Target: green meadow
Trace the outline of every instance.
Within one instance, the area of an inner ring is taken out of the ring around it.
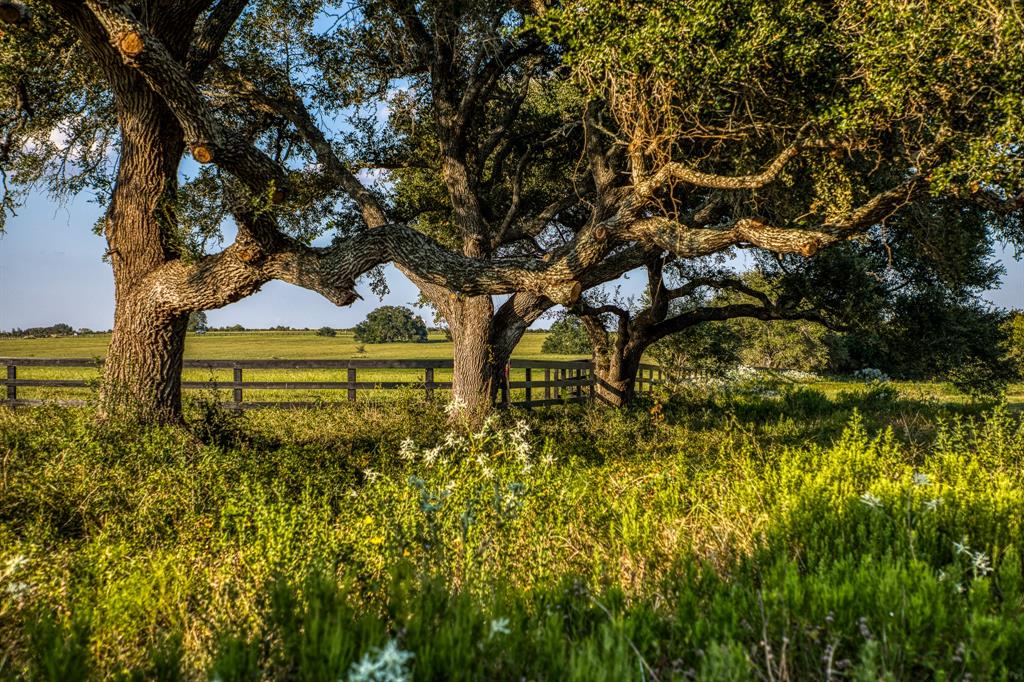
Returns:
[[[342,330],[334,337],[322,337],[311,331],[208,332],[200,335],[188,334],[186,345],[186,358],[211,359],[451,359],[452,345],[441,332],[431,332],[426,343],[357,344],[351,331]],[[110,340],[110,334],[91,334],[82,336],[24,339],[0,339],[0,357],[74,357],[91,358],[104,357]],[[542,332],[526,333],[515,352],[515,357],[526,359],[571,359],[578,356],[555,356],[541,354],[541,346],[546,335]]]
[[[567,405],[532,411],[501,410],[479,428],[448,416],[443,399],[427,400],[422,390],[369,391],[356,401],[318,409],[235,413],[217,407],[214,392],[190,391],[184,428],[98,422],[88,407],[0,408],[0,680],[312,680],[352,682],[391,680],[1015,680],[1024,672],[1024,392],[1018,383],[1001,403],[974,403],[939,383],[794,380],[767,373],[742,383],[645,395],[629,410]],[[357,349],[349,334],[257,332],[189,336],[189,358],[445,358],[451,349],[444,339]],[[102,356],[106,337],[0,341],[0,356]],[[543,334],[528,334],[516,357],[539,358]],[[325,378],[326,372],[279,371],[275,378]],[[79,370],[28,368],[20,372],[65,377]]]
[[[652,396],[626,411],[566,406],[525,413],[505,410],[478,429],[447,419],[442,403],[411,395],[389,406],[365,402],[332,409],[231,414],[190,402],[187,428],[143,428],[97,421],[88,410],[53,407],[0,411],[0,678],[56,680],[749,680],[1019,679],[1024,666],[1024,423],[1004,407],[903,395],[888,385],[847,385],[831,390],[764,382],[686,396]]]
[[[275,331],[253,332],[209,332],[201,335],[189,334],[186,343],[186,359],[346,359],[375,360],[452,359],[452,344],[439,332],[432,332],[425,343],[358,344],[350,331],[339,331],[335,337],[321,337],[310,331],[279,332]],[[82,336],[24,339],[0,339],[0,357],[49,358],[103,358],[110,340],[109,333]],[[346,370],[258,370],[245,370],[243,379],[254,381],[346,381]],[[273,401],[336,401],[345,399],[344,391],[334,390],[283,391],[271,389],[251,389],[246,392],[246,400]],[[21,379],[82,379],[95,382],[99,379],[98,369],[28,367],[17,370]],[[513,355],[517,359],[572,360],[583,356],[542,354],[545,332],[526,333]],[[357,381],[373,382],[398,381],[422,383],[425,378],[422,370],[360,369]],[[96,389],[23,387],[19,389],[19,398],[89,399]],[[186,381],[232,381],[232,369],[205,370],[191,369],[182,374]],[[365,400],[390,400],[396,397],[391,391],[368,390],[359,392],[359,398]],[[230,400],[230,391],[202,390],[207,399]],[[435,381],[442,382],[451,380],[451,370],[435,370]],[[512,370],[511,380],[525,379],[523,370]],[[521,391],[516,391],[513,398],[522,398]],[[194,396],[200,391],[189,391]]]

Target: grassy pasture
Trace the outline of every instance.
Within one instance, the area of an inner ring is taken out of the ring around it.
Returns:
[[[432,332],[427,343],[365,344],[365,353],[359,353],[351,331],[340,331],[336,337],[318,337],[311,331],[286,332],[212,332],[202,335],[189,334],[186,345],[186,358],[204,359],[451,359],[453,346],[438,332]],[[0,357],[57,357],[102,358],[110,339],[107,333],[86,336],[28,339],[0,339]],[[283,381],[346,381],[345,371],[317,370],[245,370],[244,380]],[[947,385],[934,382],[894,382],[903,397],[914,400],[939,400],[953,404],[966,401]],[[344,391],[287,391],[248,389],[244,399],[252,401],[337,401],[345,399]],[[98,381],[98,371],[86,368],[19,368],[19,379],[82,379]],[[517,359],[574,360],[583,356],[542,354],[541,349],[546,333],[525,334],[512,356]],[[423,383],[423,371],[384,369],[380,370],[359,370],[358,381],[406,381]],[[18,396],[27,399],[41,398],[88,399],[95,389],[63,389],[22,387]],[[406,392],[359,390],[358,400],[388,403],[403,401],[414,388]],[[190,370],[183,374],[186,381],[232,381],[231,370]],[[858,390],[861,384],[843,381],[815,380],[813,386],[831,397],[845,391]],[[1010,410],[1024,409],[1024,384],[1018,383],[1010,386],[1005,398]],[[230,400],[230,391],[188,391],[188,395]],[[435,382],[451,380],[451,370],[435,370]],[[524,370],[512,370],[511,380],[525,380]],[[512,390],[513,399],[524,399],[524,391]],[[534,380],[543,376],[535,371]]]
[[[276,332],[211,332],[201,335],[188,334],[185,358],[206,359],[451,359],[453,346],[440,332],[433,332],[426,343],[364,344],[364,353],[359,353],[351,331],[341,331],[334,337],[321,337],[310,331]],[[82,336],[29,339],[0,339],[0,357],[50,357],[103,358],[110,340],[108,333]],[[259,370],[245,370],[244,381],[346,381],[345,370]],[[319,390],[281,391],[269,389],[248,389],[244,398],[251,401],[336,401],[345,399],[344,390]],[[80,379],[98,381],[99,371],[87,368],[63,368],[19,367],[19,379]],[[542,333],[525,334],[513,356],[518,359],[571,360],[582,356],[542,354],[540,349],[546,335]],[[356,380],[370,382],[403,381],[423,383],[423,370],[380,369],[376,370],[360,370]],[[93,390],[24,387],[19,389],[19,397],[30,400],[44,397],[66,399],[89,399]],[[189,369],[182,374],[185,381],[232,381],[231,369],[205,370]],[[359,400],[389,401],[396,397],[392,391],[359,390]],[[204,396],[230,400],[230,391],[203,391]],[[435,382],[451,381],[451,370],[435,370]],[[524,380],[525,372],[518,368],[511,373],[511,380]],[[514,400],[524,398],[523,391],[517,390],[512,392]]]
[[[258,332],[209,332],[201,335],[189,334],[186,342],[185,357],[207,359],[442,359],[452,357],[452,344],[439,332],[431,332],[427,343],[364,344],[365,352],[360,355],[352,331],[339,331],[335,337],[319,337],[312,331],[262,331]],[[25,357],[104,357],[110,340],[110,334],[94,334],[85,336],[24,339],[0,339],[0,356]],[[555,356],[542,354],[540,349],[546,335],[542,333],[527,333],[523,338],[513,355],[519,359],[571,359],[578,356]]]
[[[829,384],[828,390],[789,384],[736,393],[658,398],[626,411],[571,407],[501,415],[481,432],[447,422],[440,405],[409,396],[401,405],[347,404],[335,409],[236,415],[190,410],[188,430],[97,423],[88,411],[53,407],[0,412],[0,679],[323,680],[841,680],[1017,679],[1024,668],[1024,423],[1006,410],[927,395],[913,399],[880,387]]]

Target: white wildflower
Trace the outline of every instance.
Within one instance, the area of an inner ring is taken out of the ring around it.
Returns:
[[[971,553],[972,568],[976,576],[980,575],[982,576],[990,574],[992,571],[991,561],[987,555],[980,551]]]
[[[515,438],[525,439],[529,432],[529,425],[525,420],[519,419],[510,432]]]
[[[422,455],[424,464],[431,467],[437,461],[441,453],[441,447],[435,447],[423,451]]]
[[[412,461],[417,456],[417,450],[415,442],[411,438],[407,438],[402,441],[399,452],[400,459],[407,461]]]
[[[859,499],[862,504],[874,509],[880,509],[882,506],[882,502],[877,496],[869,492],[862,494]]]
[[[914,485],[921,486],[925,486],[930,484],[930,479],[928,475],[924,473],[913,473],[912,480]]]
[[[524,464],[528,463],[531,452],[531,448],[528,442],[524,440],[513,440],[512,445],[512,450],[515,456],[520,463]]]
[[[450,417],[461,415],[465,411],[468,406],[466,402],[460,398],[455,398],[445,406],[445,412]]]
[[[362,472],[367,482],[373,482],[380,477],[379,473],[370,468],[363,468]]]
[[[16,601],[20,601],[26,597],[31,590],[31,586],[25,582],[17,581],[11,581],[6,587],[6,592]]]
[[[488,458],[483,452],[479,452],[475,458],[476,463],[483,469],[487,467],[488,462]]]
[[[474,439],[481,440],[486,438],[489,433],[493,432],[497,421],[497,415],[493,413],[486,418],[481,426],[480,431],[475,434]]]
[[[936,511],[938,507],[942,504],[942,500],[939,498],[934,498],[936,499],[931,499],[924,502],[924,506],[926,510],[931,511]]]
[[[970,554],[970,548],[966,545],[966,541],[967,540],[963,539],[959,542],[954,542],[953,547],[957,555],[966,554]]]
[[[552,466],[555,462],[555,458],[553,454],[549,451],[544,454],[540,459],[541,463],[545,466]]]
[[[503,617],[501,618],[490,620],[490,629],[488,639],[492,638],[496,635],[506,635],[510,633],[508,618]]]
[[[348,682],[408,682],[411,678],[411,671],[406,668],[415,654],[400,649],[394,640],[390,640],[383,648],[374,648],[372,653],[366,653],[361,660],[351,666],[347,677]]]
[[[447,432],[443,445],[448,451],[459,451],[465,449],[465,439],[464,439],[453,432]]]
[[[2,573],[3,577],[9,577],[17,572],[29,562],[24,555],[16,555],[9,558],[6,562]]]

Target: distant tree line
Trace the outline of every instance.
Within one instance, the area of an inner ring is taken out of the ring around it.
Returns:
[[[0,338],[32,338],[62,336],[70,336],[78,334],[87,334],[100,333],[87,328],[81,328],[76,330],[66,323],[58,323],[53,325],[42,327],[34,327],[22,329],[18,328],[14,328],[8,331],[0,331]]]

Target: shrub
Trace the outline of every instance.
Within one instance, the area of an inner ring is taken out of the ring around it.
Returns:
[[[998,363],[986,362],[980,359],[971,357],[947,371],[947,378],[955,389],[975,400],[996,398],[1005,391],[1011,370],[1007,363]]]
[[[316,336],[329,337],[336,337],[336,332],[333,328],[326,326],[319,328],[316,332]]]
[[[188,332],[205,332],[208,328],[207,314],[203,311],[193,311],[189,316],[187,327]]]
[[[410,309],[398,306],[383,306],[369,313],[364,321],[358,324],[354,329],[356,341],[366,343],[425,342],[428,337],[426,325],[420,317],[415,315]]]
[[[649,352],[656,363],[668,372],[670,382],[689,381],[695,378],[720,378],[739,363],[743,339],[731,325],[716,322],[697,324],[685,330],[669,336],[654,344]]]
[[[577,355],[585,354],[590,355],[592,348],[591,341],[582,323],[578,317],[568,315],[553,323],[542,345],[541,351],[546,354]]]
[[[1024,311],[1013,311],[1003,325],[1002,329],[1005,338],[1003,344],[1006,351],[1006,359],[1014,365],[1018,377],[1024,378]]]

